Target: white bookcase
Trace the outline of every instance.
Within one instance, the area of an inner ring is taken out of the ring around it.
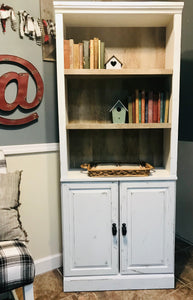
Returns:
[[[56,24],[57,75],[60,146],[62,217],[63,249],[64,291],[104,290],[167,288],[174,288],[175,203],[175,190],[176,186],[178,127],[181,32],[181,22],[183,2],[108,2],[54,1]],[[109,110],[118,99],[126,99],[129,91],[136,88],[143,89],[167,89],[169,93],[169,121],[165,123],[135,123],[113,124]],[[114,54],[123,64],[122,69],[115,70],[97,69],[64,69],[64,39],[74,39],[75,43],[92,39],[95,35],[105,42],[105,62]],[[80,169],[80,164],[92,161],[126,161],[130,163],[139,160],[144,160],[154,165],[155,171],[148,177],[90,177]]]

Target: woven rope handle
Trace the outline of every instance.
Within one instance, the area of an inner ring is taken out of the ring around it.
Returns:
[[[150,170],[154,169],[154,167],[148,163],[146,163],[146,167],[150,169]]]
[[[86,164],[81,164],[80,167],[84,169],[88,169],[88,164],[84,163]]]

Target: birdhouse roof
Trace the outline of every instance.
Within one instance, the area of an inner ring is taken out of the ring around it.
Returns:
[[[122,65],[123,65],[117,57],[113,55],[113,56],[109,58],[107,62],[106,61],[105,66],[110,60],[114,58]]]
[[[127,109],[120,100],[118,100],[111,109],[110,112],[116,107],[119,102],[119,106],[120,104],[127,112],[128,110]]]

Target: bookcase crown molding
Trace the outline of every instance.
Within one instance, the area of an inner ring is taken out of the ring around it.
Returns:
[[[100,10],[99,14],[100,13],[107,12],[109,13],[109,9],[111,10],[115,10],[119,12],[124,11],[122,12],[126,13],[126,9],[131,12],[135,12],[135,10],[139,13],[144,13],[148,10],[148,13],[158,13],[156,12],[163,13],[161,12],[168,13],[181,13],[184,5],[184,2],[162,2],[164,1],[158,2],[154,2],[150,1],[144,2],[112,2],[92,1],[53,1],[53,2],[55,9],[56,14],[60,11],[72,13],[73,12],[78,11],[79,15],[82,12],[94,10]]]
[[[183,6],[183,2],[113,2],[91,1],[75,1],[71,2],[59,1],[54,1],[55,13],[58,14],[64,14],[65,16],[64,22],[66,26],[91,26],[96,27],[98,26],[113,27],[119,24],[119,27],[125,27],[129,26],[136,27],[164,27],[168,25],[172,19],[173,15],[182,13]]]

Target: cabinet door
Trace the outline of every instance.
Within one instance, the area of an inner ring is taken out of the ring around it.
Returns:
[[[127,183],[121,183],[121,193],[120,197],[121,205],[121,222],[120,226],[123,226],[123,231],[121,227],[120,245],[121,243],[121,274],[164,273],[174,273],[174,233],[175,191],[175,182],[148,182],[138,183],[136,182],[131,184]]]
[[[118,217],[118,183],[110,183],[84,183],[78,184],[74,183],[66,184],[62,184],[62,205],[64,256],[64,276],[83,275],[93,275],[114,274],[118,274],[118,231],[117,227]],[[112,224],[114,231],[114,236],[112,230]]]

